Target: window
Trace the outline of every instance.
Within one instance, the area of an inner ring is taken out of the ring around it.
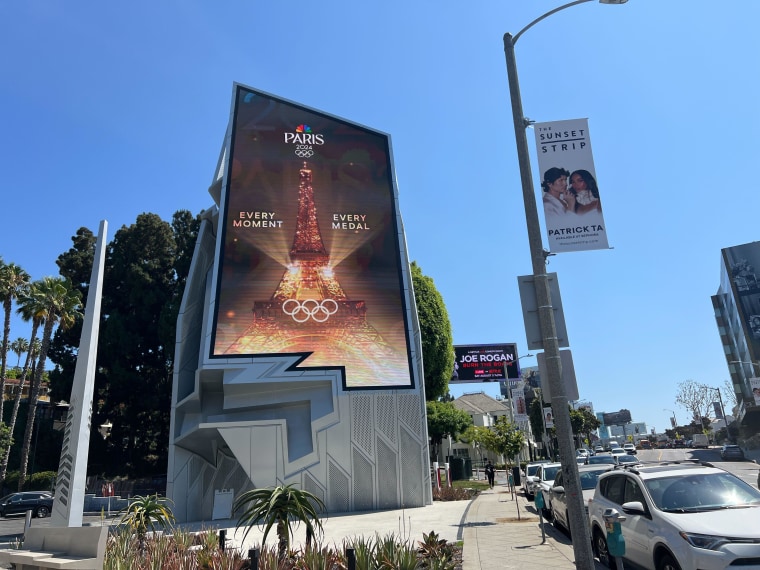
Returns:
[[[600,488],[601,492],[604,497],[613,502],[620,505],[624,502],[625,492],[625,475],[615,475],[609,477],[604,480],[604,484]]]

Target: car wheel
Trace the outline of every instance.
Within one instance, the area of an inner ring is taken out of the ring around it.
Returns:
[[[678,564],[670,553],[666,553],[660,557],[657,563],[657,570],[681,570],[680,564]]]
[[[44,518],[50,515],[50,509],[46,506],[38,506],[35,512],[35,516],[38,518]]]
[[[597,528],[595,528],[593,534],[593,547],[597,557],[602,564],[614,570],[616,566],[615,558],[610,555],[605,537],[601,531]]]

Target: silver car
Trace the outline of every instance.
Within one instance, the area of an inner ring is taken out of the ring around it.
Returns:
[[[570,531],[566,492],[564,486],[564,477],[561,471],[555,476],[554,485],[550,488],[551,500],[551,509],[554,525],[564,527],[568,532]],[[582,492],[585,511],[584,519],[588,521],[588,502],[593,496],[597,481],[601,474],[613,468],[613,465],[605,464],[578,466],[579,480]]]

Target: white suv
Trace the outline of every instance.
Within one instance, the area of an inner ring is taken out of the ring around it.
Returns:
[[[626,517],[621,526],[625,547],[625,559],[640,567],[659,570],[722,569],[729,567],[760,568],[760,491],[733,475],[708,463],[684,462],[671,462],[658,464],[642,464],[629,467],[618,467],[600,476],[593,497],[589,502],[589,513],[594,551],[601,562],[615,569],[616,563],[607,550],[605,523],[602,515],[606,509],[611,509]]]
[[[544,517],[548,519],[551,515],[551,504],[552,496],[550,490],[554,483],[555,477],[562,467],[561,463],[557,462],[555,463],[546,463],[539,466],[534,483],[534,494],[541,492],[543,496],[544,502],[543,513]]]

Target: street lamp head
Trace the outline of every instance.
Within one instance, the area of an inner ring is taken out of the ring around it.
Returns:
[[[619,4],[623,4],[627,2],[627,0],[599,0],[601,4],[613,4],[611,5]]]

